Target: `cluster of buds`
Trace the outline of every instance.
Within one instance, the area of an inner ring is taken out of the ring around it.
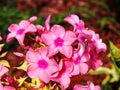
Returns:
[[[31,17],[29,20],[23,20],[18,24],[14,24],[10,25],[8,29],[10,33],[7,36],[7,37],[6,41],[9,42],[16,38],[21,46],[25,48],[27,51],[25,55],[25,59],[27,63],[26,72],[29,78],[35,79],[37,78],[43,83],[40,86],[42,85],[42,89],[43,88],[51,82],[51,81],[60,85],[60,88],[63,90],[68,88],[70,84],[71,80],[71,77],[78,75],[83,75],[85,74],[91,69],[95,70],[102,65],[102,61],[100,59],[100,53],[106,51],[106,46],[102,41],[102,40],[99,36],[99,34],[97,34],[92,30],[89,29],[85,27],[84,22],[80,20],[78,16],[74,14],[70,14],[72,15],[67,16],[64,20],[73,26],[73,30],[69,30],[60,25],[55,24],[55,25],[50,26],[50,22],[51,16],[48,16],[45,22],[44,26],[40,25],[35,25],[33,24],[35,20],[37,20],[36,16]],[[88,81],[88,86],[79,85],[75,85],[74,90],[100,90],[99,86],[96,87],[92,82]],[[20,56],[24,55],[20,53],[16,53],[16,55]],[[34,88],[36,87],[32,87],[32,89]]]

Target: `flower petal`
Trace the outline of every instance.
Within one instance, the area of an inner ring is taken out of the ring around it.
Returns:
[[[88,65],[85,63],[80,63],[79,67],[80,69],[80,73],[82,74],[86,74],[88,70]],[[84,67],[84,68],[83,69],[83,67]]]
[[[46,83],[48,83],[50,81],[50,77],[46,72],[45,70],[40,69],[38,72],[40,80]]]
[[[64,38],[64,45],[70,45],[76,40],[76,36],[75,33],[74,33],[71,31],[66,31]]]
[[[48,57],[50,57],[58,53],[59,49],[59,47],[55,48],[55,46],[54,45],[50,45],[49,47],[48,45],[48,50],[49,54],[48,52]]]
[[[73,14],[72,14],[68,16],[64,19],[64,20],[74,26],[77,24],[75,23],[79,24],[79,17],[77,15]]]
[[[26,30],[26,32],[36,32],[37,30],[35,26],[36,25],[30,24]]]
[[[7,68],[0,64],[0,77],[1,79],[2,75],[6,73],[7,71],[8,73],[8,68]]]
[[[64,46],[60,49],[60,53],[61,53],[67,57],[67,58],[71,58],[72,54],[72,46]]]
[[[6,42],[8,43],[14,39],[16,35],[16,32],[12,32],[14,33],[9,33],[7,36]]]
[[[16,24],[11,24],[8,28],[9,31],[12,32],[17,32],[15,31],[19,30],[19,26]]]
[[[45,47],[39,49],[39,53],[41,57],[42,58],[46,58],[46,57],[48,53],[48,49]]]
[[[51,15],[49,15],[46,20],[45,23],[44,28],[45,26],[45,30],[49,31],[50,29],[50,23]]]
[[[47,70],[48,74],[52,76],[54,76],[54,73],[56,76],[56,74],[59,69],[58,65],[54,59],[47,61],[49,62],[49,66]]]
[[[26,55],[26,59],[28,63],[34,63],[38,62],[39,58],[41,58],[41,57],[38,51],[35,51],[30,49],[27,53]]]
[[[68,77],[68,75],[64,73],[60,79],[60,84],[62,85],[63,89],[69,88],[68,87],[70,83],[70,77]]]
[[[20,34],[22,35],[17,34],[19,35],[16,35],[16,39],[17,39],[20,45],[24,45],[23,41],[24,43],[24,40],[25,34]]]
[[[57,37],[51,32],[46,32],[48,33],[43,33],[41,36],[42,39],[45,44],[50,45],[54,43],[54,39]]]
[[[27,69],[27,73],[29,77],[34,78],[39,78],[39,68],[37,64],[31,64],[33,65],[29,65]],[[37,73],[36,74],[36,72],[37,72]]]
[[[59,25],[54,25],[51,29],[51,30],[54,34],[56,36],[62,38],[64,37],[65,31],[64,27],[63,27]]]
[[[19,23],[20,29],[27,29],[30,24],[31,23],[27,20],[23,20]]]

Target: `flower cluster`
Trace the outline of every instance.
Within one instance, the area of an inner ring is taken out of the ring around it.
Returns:
[[[46,84],[52,81],[57,83],[60,84],[62,89],[67,89],[69,86],[71,79],[71,77],[78,75],[83,75],[87,73],[90,69],[94,69],[95,70],[102,65],[102,60],[101,62],[99,53],[106,51],[106,46],[102,41],[98,34],[97,34],[92,30],[86,28],[84,22],[80,20],[78,16],[74,14],[70,14],[72,15],[67,16],[64,20],[73,26],[73,30],[69,30],[60,25],[54,25],[50,26],[50,22],[51,16],[48,16],[45,22],[44,26],[40,25],[34,25],[33,22],[38,19],[37,18],[36,16],[31,17],[29,20],[23,20],[18,24],[14,24],[10,25],[8,29],[10,33],[8,35],[6,41],[9,42],[15,38],[16,38],[21,46],[28,50],[25,56],[26,58],[27,64],[28,64],[26,72],[30,78],[39,78],[42,82]],[[99,89],[95,89],[95,87],[92,82],[88,82],[88,87],[80,85],[74,87],[74,90],[80,90],[78,89],[84,90],[100,90],[100,87]],[[24,56],[22,54],[18,53],[16,53],[16,55],[20,56]]]

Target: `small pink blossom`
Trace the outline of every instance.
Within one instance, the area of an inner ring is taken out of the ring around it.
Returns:
[[[48,45],[48,48],[49,52],[48,56],[52,56],[58,53],[59,52],[69,58],[72,56],[72,48],[71,44],[76,40],[76,35],[71,31],[66,31],[66,33],[64,28],[65,27],[63,27],[59,25],[54,25],[51,29],[51,31],[46,33],[43,33],[41,37],[42,37],[43,42],[47,45]]]
[[[7,68],[0,64],[0,80],[3,74],[4,75],[7,71],[8,73],[8,68]]]
[[[106,46],[99,37],[100,36],[91,30],[85,29],[80,32],[82,33],[79,33],[78,39],[81,44],[83,45],[84,49],[84,54],[83,52],[84,56],[88,57],[87,60],[89,64],[89,66],[90,66],[94,69],[96,69],[103,64],[101,63],[103,62],[101,62],[99,53],[103,51],[106,51],[107,47],[106,49]]]
[[[39,50],[35,50],[37,51],[31,50],[30,50],[27,52],[26,59],[29,64],[30,64],[27,70],[28,75],[32,78],[41,78],[39,79],[46,83],[48,83],[49,82],[51,77],[58,71],[58,66],[56,62],[55,63],[54,59],[49,59],[47,56],[47,52],[48,54],[47,48],[42,48]]]
[[[13,24],[8,27],[9,32],[10,32],[7,36],[6,42],[10,42],[13,38],[16,38],[18,41],[20,45],[25,45],[23,44],[24,38],[26,33],[31,32],[36,32],[37,30],[35,26],[28,20],[23,20],[18,24]]]
[[[76,84],[73,89],[74,90],[101,90],[100,86],[96,85],[95,86],[92,82],[88,81],[87,84],[89,85],[84,85]]]
[[[86,60],[87,58],[83,56],[80,56],[77,52],[75,55],[74,53],[73,60],[73,69],[71,73],[71,75],[77,75],[82,74],[86,74],[88,70],[88,65],[86,64]],[[84,61],[84,59],[85,59],[85,60]],[[83,67],[84,67],[84,68],[83,69]]]

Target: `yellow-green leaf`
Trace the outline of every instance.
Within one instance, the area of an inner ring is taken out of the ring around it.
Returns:
[[[0,60],[0,64],[4,65],[2,66],[10,67],[9,62],[6,60]]]
[[[5,52],[1,54],[0,57],[0,58],[4,57],[7,53],[8,52]]]
[[[23,61],[25,62],[20,66],[15,68],[20,69],[26,71],[28,66],[28,65],[27,61]]]

